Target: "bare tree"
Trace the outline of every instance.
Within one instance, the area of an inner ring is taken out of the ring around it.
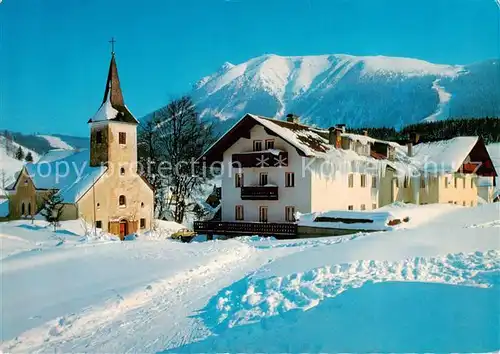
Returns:
[[[140,135],[140,151],[147,152],[142,156],[143,160],[148,158],[153,166],[150,175],[145,177],[156,188],[155,193],[156,197],[155,208],[159,217],[163,216],[166,212],[170,212],[176,222],[182,223],[186,214],[188,206],[194,193],[199,190],[209,176],[201,164],[195,162],[198,157],[213,143],[214,139],[212,126],[201,121],[191,98],[186,96],[172,101],[164,108],[158,111],[143,124],[145,128]]]

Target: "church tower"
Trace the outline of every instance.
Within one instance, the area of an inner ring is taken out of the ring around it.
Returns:
[[[88,122],[90,126],[90,166],[99,166],[105,164],[109,164],[116,168],[124,168],[128,165],[137,163],[137,120],[128,109],[125,104],[120,84],[114,49],[113,46],[104,95],[101,106],[97,112]],[[114,45],[114,39],[110,42]]]

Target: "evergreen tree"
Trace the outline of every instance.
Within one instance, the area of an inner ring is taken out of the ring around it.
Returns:
[[[25,155],[24,156],[24,152],[20,145],[16,151],[15,158],[21,161],[23,160]]]
[[[33,162],[33,157],[30,151],[26,154],[25,159],[25,161],[28,162]]]
[[[60,218],[62,214],[63,206],[63,200],[61,196],[55,191],[51,191],[45,199],[44,197],[44,201],[42,209],[40,213],[45,219],[48,222],[54,227],[54,233],[59,225]]]

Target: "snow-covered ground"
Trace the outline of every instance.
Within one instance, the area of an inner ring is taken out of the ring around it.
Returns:
[[[41,222],[19,221],[0,224],[0,243],[2,260],[0,290],[2,295],[0,328],[2,341],[0,348],[3,352],[313,352],[489,352],[500,349],[500,287],[500,203],[468,208],[447,205],[435,206],[433,210],[418,207],[400,208],[403,214],[412,213],[414,224],[401,229],[342,237],[284,241],[247,237],[230,240],[184,244],[159,237],[140,236],[136,241],[123,242],[107,237],[95,238],[81,237],[86,229],[77,221],[65,222],[56,235]],[[162,227],[170,232],[183,225],[163,223]]]

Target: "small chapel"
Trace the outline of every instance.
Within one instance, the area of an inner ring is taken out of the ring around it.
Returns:
[[[90,149],[70,150],[51,150],[37,162],[26,164],[18,174],[14,183],[7,188],[9,199],[9,219],[28,218],[39,212],[46,197],[52,192],[58,193],[62,199],[63,205],[61,220],[83,219],[89,224],[103,231],[118,235],[123,239],[127,235],[142,230],[150,229],[153,217],[153,191],[151,185],[139,175],[137,168],[137,131],[138,121],[126,106],[119,78],[115,52],[113,47],[103,98],[99,109],[88,121],[90,132]]]

